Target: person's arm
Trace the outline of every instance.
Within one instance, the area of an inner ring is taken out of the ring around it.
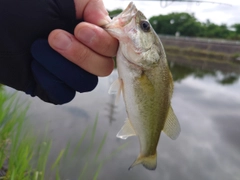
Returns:
[[[97,46],[98,42],[93,45],[86,45],[73,36],[74,28],[81,19],[85,19],[83,14],[78,18],[79,8],[82,1],[85,10],[87,6],[86,0],[75,0],[75,2],[68,0],[45,0],[47,1],[31,0],[22,1],[14,0],[2,0],[0,4],[0,83],[4,84],[31,95],[40,97],[42,100],[56,104],[62,104],[70,101],[75,95],[75,91],[83,92],[93,90],[97,83],[97,75],[106,75],[110,73],[112,68],[112,62],[109,61],[110,57],[104,54],[103,55],[94,49]],[[60,31],[71,37],[71,45],[67,48],[59,50],[56,45],[56,41],[62,35],[58,36]],[[91,67],[97,64],[87,60],[94,54],[98,54],[102,62],[106,62],[103,71]],[[107,35],[107,40],[114,44],[114,49],[104,52],[113,56],[116,52],[117,44],[115,40]],[[86,48],[92,50],[82,56],[82,52],[86,52]],[[48,36],[52,49],[49,45],[47,41]],[[63,29],[53,31],[49,37],[49,33],[55,29]],[[78,4],[78,8],[75,9],[75,3]],[[87,27],[84,25],[78,25],[78,26]],[[106,35],[106,31],[102,34]],[[56,50],[55,52],[52,48]]]

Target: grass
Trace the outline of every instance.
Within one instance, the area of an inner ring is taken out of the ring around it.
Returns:
[[[207,50],[203,50],[191,47],[185,48],[180,48],[177,46],[164,46],[166,53],[173,54],[187,55],[189,57],[193,56],[194,57],[198,56],[199,57],[210,59],[227,60],[235,60],[238,55],[239,54],[229,54],[220,52],[216,52]]]
[[[35,172],[32,168],[31,164],[31,160],[33,156],[34,140],[33,136],[29,135],[24,129],[23,124],[26,119],[26,115],[28,108],[29,104],[25,103],[20,103],[17,97],[16,93],[11,95],[6,93],[3,87],[0,91],[0,110],[1,114],[0,119],[0,165],[2,168],[5,161],[5,167],[7,163],[7,171],[5,175],[0,179],[9,180],[18,180],[33,179],[32,177]]]
[[[29,130],[32,128],[26,127],[27,116],[26,115],[30,104],[20,102],[16,94],[7,94],[2,87],[0,91],[0,170],[7,161],[7,173],[3,176],[0,179],[5,180],[40,180],[49,179],[49,176],[47,177],[46,171],[48,167],[48,161],[52,145],[52,141],[46,136],[39,142]],[[79,139],[78,143],[74,146],[74,150],[70,150],[71,143],[69,141],[66,147],[60,151],[55,160],[51,166],[51,170],[54,174],[51,179],[61,179],[61,169],[71,167],[71,165],[66,166],[66,161],[74,162],[77,154],[84,149],[86,149],[82,157],[84,158],[78,160],[83,162],[84,166],[82,167],[79,175],[76,179],[80,180],[83,179],[97,179],[101,170],[104,165],[111,157],[115,155],[127,145],[125,144],[119,147],[108,156],[100,160],[99,157],[103,149],[107,137],[107,133],[104,134],[100,141],[96,142],[95,141],[98,119],[97,115],[93,127],[88,127],[83,131],[82,135]],[[86,137],[90,134],[90,140],[86,148]]]

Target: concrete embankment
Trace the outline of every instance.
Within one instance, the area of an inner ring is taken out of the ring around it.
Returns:
[[[239,41],[219,40],[203,38],[198,38],[182,37],[168,36],[164,35],[160,35],[160,38],[164,46],[175,46],[181,48],[192,48],[209,51],[225,53],[230,54],[240,53],[240,41]]]
[[[209,39],[180,37],[168,36],[159,36],[164,46],[169,62],[171,62],[190,67],[199,68],[206,70],[219,70],[226,73],[234,72],[236,73],[240,73],[240,41],[215,40]]]
[[[197,69],[212,71],[220,71],[223,73],[235,73],[240,74],[240,63],[235,61],[218,60],[214,59],[208,59],[196,57],[183,56],[181,55],[167,54],[168,61],[171,63],[176,63],[176,64]]]

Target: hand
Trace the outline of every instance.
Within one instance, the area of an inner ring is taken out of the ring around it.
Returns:
[[[34,42],[31,49],[32,54],[35,59],[32,61],[31,66],[34,75],[35,81],[44,91],[47,96],[39,96],[46,101],[56,104],[63,104],[70,101],[74,98],[76,91],[81,92],[85,92],[90,91],[96,87],[98,80],[97,76],[93,75],[84,70],[80,68],[76,65],[67,60],[62,56],[51,48],[46,40],[41,39]],[[40,94],[34,90],[39,88],[30,89],[30,94],[33,92]]]
[[[27,1],[9,0],[7,1],[0,1],[0,15],[1,19],[0,38],[0,83],[4,84],[19,90],[23,91],[32,96],[37,96],[43,100],[50,103],[59,104],[67,103],[73,99],[76,91],[82,92],[91,91],[97,84],[98,79],[97,76],[103,76],[107,75],[112,71],[113,65],[111,57],[115,55],[118,44],[117,41],[107,34],[100,26],[106,23],[109,19],[101,1],[102,0],[75,0],[75,5],[73,0],[47,0],[43,1],[35,0]],[[96,34],[95,38],[83,39],[90,30],[93,30]],[[65,47],[64,35],[70,38],[70,43]],[[82,18],[86,22],[79,23]],[[49,35],[49,44],[46,42]]]
[[[110,21],[110,18],[101,0],[75,0],[76,14],[76,19],[84,19],[85,21],[78,24],[74,31],[74,35],[66,31],[58,29],[51,32],[48,39],[51,47],[58,52],[57,53],[53,51],[44,40],[38,41],[35,42],[32,47],[32,54],[37,62],[34,61],[32,65],[36,81],[43,87],[48,94],[50,101],[56,104],[61,104],[71,101],[75,95],[75,91],[84,92],[94,89],[97,83],[96,78],[90,74],[98,76],[105,76],[110,74],[113,69],[114,64],[113,63],[112,57],[116,55],[118,41],[112,37],[104,30],[100,26],[104,25]],[[80,68],[78,68],[71,63],[77,64]],[[66,60],[58,54],[59,52]],[[67,59],[73,63],[68,62]],[[88,74],[84,71],[90,72]]]
[[[95,75],[100,76],[106,76],[110,74],[114,66],[113,62],[112,57],[116,55],[118,45],[118,41],[112,37],[104,30],[100,26],[107,24],[111,20],[101,0],[75,0],[76,14],[77,19],[84,19],[85,22],[79,23],[76,27],[74,31],[74,35],[62,30],[56,30],[52,31],[48,38],[50,46],[66,58],[75,64],[87,71]]]

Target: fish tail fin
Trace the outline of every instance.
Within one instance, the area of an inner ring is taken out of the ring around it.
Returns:
[[[139,164],[142,164],[146,169],[151,170],[155,170],[157,166],[157,153],[153,154],[155,155],[147,156],[147,157],[139,155],[138,157],[134,162],[128,169],[129,170],[135,166]]]

